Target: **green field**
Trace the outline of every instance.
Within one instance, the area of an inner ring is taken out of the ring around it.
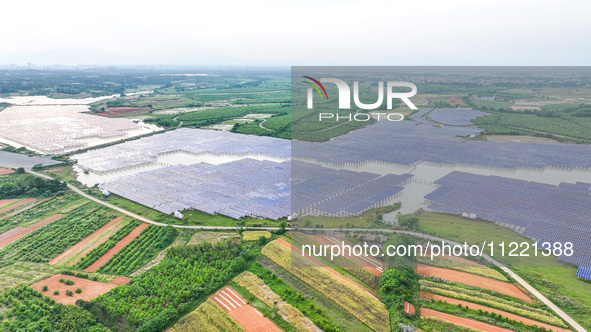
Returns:
[[[584,104],[560,104],[543,106],[541,111],[534,111],[524,112],[508,110],[498,111],[489,111],[494,115],[473,119],[474,124],[485,130],[485,134],[490,135],[528,135],[552,138],[560,141],[578,143],[584,143],[589,144],[591,141],[591,106]]]
[[[303,227],[334,228],[338,227],[353,228],[366,228],[377,227],[381,228],[388,227],[382,221],[382,214],[392,212],[398,210],[400,207],[400,203],[394,203],[396,204],[376,208],[368,210],[358,216],[344,217],[322,217],[306,216],[299,218],[295,221],[299,227]]]

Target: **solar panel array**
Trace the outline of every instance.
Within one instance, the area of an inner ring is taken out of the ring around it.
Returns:
[[[289,140],[250,135],[244,135],[220,131],[183,128],[152,136],[76,155],[72,157],[81,165],[98,174],[157,162],[158,156],[167,153],[181,151],[198,155],[202,153],[231,154],[264,154],[284,158],[290,158],[291,144]]]
[[[469,140],[461,138],[482,132],[482,130],[474,127],[448,126],[435,126],[419,116],[426,110],[422,110],[410,117],[421,122],[411,121],[390,122],[384,120],[363,128],[321,143],[313,142],[294,141],[292,145],[292,157],[305,158],[336,165],[363,164],[372,161],[408,165],[422,161],[451,164],[465,164],[506,168],[543,168],[548,166],[572,168],[576,167],[591,168],[591,145],[517,142],[504,142]]]
[[[212,214],[222,214],[236,219],[246,216],[253,216],[276,220],[290,214],[291,185],[289,179],[291,166],[289,162],[279,163],[249,159],[243,159],[238,161],[217,165],[202,163],[191,165],[178,165],[117,178],[101,184],[98,187],[106,190],[167,214],[177,211],[196,209]]]
[[[480,129],[468,127],[455,127],[447,126],[439,127],[408,121],[391,122],[387,121],[382,121],[322,143],[313,142],[293,141],[292,146],[292,156],[313,159],[319,161],[338,165],[351,163],[360,164],[373,160],[408,165],[428,158],[442,151],[461,144],[465,140],[457,136],[467,136],[481,131]]]
[[[155,126],[141,126],[128,119],[116,119],[90,115],[82,112],[89,112],[89,107],[85,105],[69,105],[53,106],[37,105],[35,106],[12,106],[0,112],[0,137],[36,150],[46,154],[61,154],[134,136],[145,134],[155,130]]]
[[[432,202],[427,208],[433,211],[453,214],[474,213],[479,218],[490,220],[519,230],[526,236],[545,242],[572,242],[574,255],[570,256],[561,255],[557,259],[581,266],[591,266],[591,183],[562,183],[557,186],[496,176],[486,176],[455,171],[436,181],[441,187],[424,197]]]
[[[316,215],[339,216],[345,216],[358,215],[369,209],[379,206],[404,189],[400,186],[412,178],[412,174],[404,174],[400,175],[390,174],[383,176],[366,172],[355,172],[347,170],[337,170],[302,162],[292,161],[292,187],[293,191],[292,210],[299,214],[308,213]]]
[[[437,122],[448,125],[472,125],[471,120],[480,117],[486,116],[492,114],[468,108],[441,108],[429,113],[428,118]]]

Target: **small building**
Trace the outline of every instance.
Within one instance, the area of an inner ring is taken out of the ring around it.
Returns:
[[[101,192],[104,196],[109,196],[110,194],[110,192],[108,190],[104,189],[102,189]]]
[[[180,211],[176,211],[175,213],[174,211],[174,217],[177,219],[181,220],[185,217],[184,216]]]
[[[469,218],[470,219],[476,219],[477,217],[475,213],[470,213]]]

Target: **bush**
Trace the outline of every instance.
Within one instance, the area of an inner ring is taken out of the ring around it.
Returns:
[[[82,289],[80,288],[78,288],[74,291],[78,294],[80,294],[82,291]]]
[[[69,279],[67,279],[66,281],[65,279],[65,284],[68,285],[72,285],[74,284],[73,280]]]
[[[42,287],[42,291],[44,291],[44,292],[48,290],[48,286],[47,285],[43,285]]]
[[[65,283],[65,282],[64,278],[60,278],[59,281],[59,282],[64,283]]]
[[[67,290],[66,293],[67,296],[73,296],[73,292],[71,290]]]
[[[56,290],[52,293],[55,295],[59,295],[59,291],[57,290]]]

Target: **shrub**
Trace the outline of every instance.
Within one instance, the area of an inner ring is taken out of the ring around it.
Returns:
[[[66,293],[67,296],[73,296],[73,292],[71,290],[67,290]]]
[[[82,289],[80,288],[78,288],[74,291],[78,294],[80,294],[82,291]]]
[[[59,295],[59,291],[57,290],[56,290],[52,293],[55,295]]]
[[[44,292],[48,290],[48,286],[47,285],[43,285],[42,287],[42,291],[44,291]]]
[[[72,285],[74,284],[73,280],[69,279],[67,279],[66,281],[65,279],[65,284],[68,285]]]
[[[60,282],[64,283],[65,282],[64,278],[60,278],[59,281]]]

